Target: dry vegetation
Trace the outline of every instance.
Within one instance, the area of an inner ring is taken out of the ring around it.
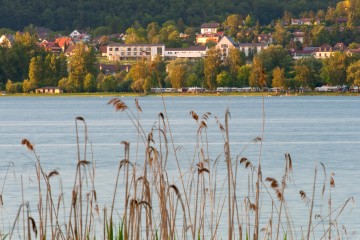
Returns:
[[[348,236],[345,230],[338,227],[337,218],[352,199],[348,199],[340,206],[332,207],[331,191],[335,186],[334,175],[327,176],[325,166],[321,164],[324,177],[321,190],[316,189],[318,178],[315,168],[313,190],[310,194],[300,190],[299,201],[303,200],[308,207],[308,224],[300,228],[293,226],[290,213],[286,203],[286,187],[292,183],[292,161],[290,154],[286,153],[284,171],[280,182],[274,177],[263,178],[261,168],[261,152],[262,136],[254,138],[248,144],[260,144],[259,160],[255,164],[242,154],[247,145],[234,157],[231,153],[231,145],[229,141],[229,110],[225,112],[224,123],[217,117],[208,112],[200,116],[192,110],[189,115],[197,124],[196,148],[189,158],[189,169],[181,169],[178,153],[181,149],[173,144],[172,134],[164,105],[164,112],[158,115],[157,125],[147,134],[142,127],[139,118],[142,110],[137,100],[135,113],[120,99],[114,98],[107,104],[128,115],[137,131],[139,138],[138,146],[143,144],[145,151],[145,157],[142,162],[135,162],[129,157],[130,142],[122,142],[124,157],[118,164],[118,171],[114,179],[114,188],[112,204],[101,210],[98,204],[95,180],[96,166],[91,157],[85,119],[81,117],[75,118],[78,156],[71,200],[64,199],[58,171],[45,172],[35,149],[29,140],[23,138],[22,143],[33,155],[36,160],[36,171],[38,187],[38,203],[25,202],[23,198],[11,231],[0,234],[2,239],[14,239],[13,233],[16,226],[21,226],[23,239],[185,239],[314,239],[315,231],[320,232],[322,239],[339,239]],[[215,120],[224,142],[224,152],[215,157],[209,156],[209,148],[207,137],[208,120]],[[326,190],[331,193],[329,199],[322,200],[328,203],[327,213],[322,215],[315,214],[314,205],[314,196],[318,191],[324,198]],[[168,177],[168,163],[171,154],[174,158],[180,178],[175,182]],[[218,170],[220,162],[226,161],[225,179],[219,179]],[[262,199],[269,199],[270,214],[264,214]],[[37,210],[36,218],[30,213],[30,203]],[[222,223],[228,229],[220,232],[219,227]],[[240,195],[239,188],[245,189],[246,195]],[[58,193],[54,195],[53,188],[59,188]],[[123,186],[124,192],[119,192],[119,185]],[[240,184],[240,179],[245,180],[247,184]],[[314,224],[313,218],[322,219]],[[65,206],[70,201],[70,206]]]

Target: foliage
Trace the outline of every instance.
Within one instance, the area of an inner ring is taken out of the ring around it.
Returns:
[[[347,69],[347,83],[351,84],[349,85],[354,85],[359,86],[360,84],[360,60],[357,61],[352,63],[351,63]]]
[[[322,80],[320,74],[322,66],[322,61],[314,58],[305,58],[297,61],[295,65],[295,72],[296,74],[295,79],[301,86],[313,89],[317,86],[320,85]]]
[[[212,48],[208,50],[207,55],[205,59],[204,65],[205,83],[208,89],[214,89],[217,87],[216,84],[216,78],[218,73],[220,69],[221,59],[221,54],[219,49],[215,48]]]
[[[242,16],[251,16],[251,21],[246,23],[252,27],[258,19],[261,24],[269,24],[272,20],[282,18],[284,10],[297,15],[303,12],[312,10],[325,9],[329,6],[334,6],[339,0],[333,0],[325,1],[315,0],[311,2],[292,0],[286,1],[275,0],[273,1],[265,0],[253,2],[252,0],[246,0],[239,2],[228,0],[220,2],[200,1],[195,1],[191,2],[183,0],[170,3],[163,0],[157,2],[140,0],[133,1],[125,0],[121,4],[114,0],[108,0],[105,2],[93,1],[75,1],[65,0],[57,2],[46,0],[41,1],[37,0],[31,0],[24,2],[5,0],[1,0],[0,21],[3,27],[18,30],[22,30],[31,23],[37,26],[43,26],[57,31],[62,30],[70,30],[76,28],[84,29],[88,27],[94,29],[99,32],[106,32],[108,28],[113,32],[125,31],[125,27],[137,21],[144,26],[152,22],[157,22],[161,25],[168,20],[179,21],[186,25],[194,27],[199,25],[204,22],[213,21],[224,21],[227,15],[234,14],[238,14]],[[107,29],[95,29],[102,26],[107,27]]]

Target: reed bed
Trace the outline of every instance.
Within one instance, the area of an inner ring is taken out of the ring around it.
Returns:
[[[26,201],[27,197],[23,193],[16,218],[9,230],[0,229],[0,239],[17,239],[20,234],[14,235],[15,229],[19,229],[22,239],[167,239],[306,239],[350,239],[351,237],[337,220],[345,208],[353,202],[353,198],[346,199],[341,206],[332,206],[332,189],[336,187],[334,173],[328,175],[324,165],[320,163],[321,175],[315,167],[312,192],[299,191],[299,204],[307,205],[308,217],[306,226],[295,226],[286,199],[287,187],[292,183],[293,164],[289,153],[284,154],[283,174],[279,176],[263,176],[261,167],[263,135],[249,141],[248,145],[232,148],[229,128],[230,110],[226,110],[223,119],[206,112],[201,115],[191,110],[189,115],[196,127],[195,149],[185,154],[180,154],[184,149],[180,146],[175,146],[165,103],[163,112],[159,112],[157,121],[149,132],[145,132],[141,124],[141,115],[142,109],[137,99],[135,103],[136,109],[130,109],[126,103],[118,98],[114,98],[107,103],[129,118],[137,132],[138,140],[135,144],[125,141],[121,142],[123,157],[118,163],[110,206],[99,207],[96,185],[96,163],[92,158],[92,152],[85,119],[79,116],[75,119],[77,154],[76,167],[70,199],[65,199],[61,179],[61,172],[55,170],[51,171],[44,169],[34,146],[28,139],[23,139],[21,143],[29,150],[36,161],[35,168],[37,179],[37,194],[39,200],[35,203]],[[208,121],[215,121],[224,146],[223,151],[215,156],[210,156],[208,136]],[[258,161],[249,160],[244,153],[249,144],[256,144],[260,147]],[[144,159],[130,159],[130,147],[136,148],[136,152],[144,151]],[[179,177],[175,179],[169,174],[175,170],[169,168],[168,161],[175,161],[176,171]],[[220,168],[226,168],[225,179],[219,178],[218,172]],[[0,194],[0,206],[5,207],[2,200],[6,176]],[[316,203],[321,209],[315,209],[315,197],[318,193],[321,197],[321,201]],[[188,168],[184,169],[180,162],[188,161]],[[226,231],[220,231],[220,225],[226,225]],[[320,233],[320,238],[315,237],[315,232]]]

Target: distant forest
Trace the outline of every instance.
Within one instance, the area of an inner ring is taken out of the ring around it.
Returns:
[[[161,24],[169,20],[180,21],[185,25],[194,27],[209,21],[217,21],[222,22],[228,15],[236,13],[244,16],[244,18],[249,14],[255,19],[259,20],[260,24],[268,24],[272,21],[282,17],[285,10],[290,11],[295,17],[305,11],[316,11],[320,9],[326,10],[329,6],[335,7],[338,0],[242,0],[238,1],[234,0],[121,0],[62,0],[58,1],[50,0],[0,0],[0,28],[9,28],[13,30],[20,31],[30,24],[49,28],[55,31],[69,31],[76,28],[80,29],[93,28],[101,26],[108,26],[114,32],[119,32],[124,31],[136,21],[145,26],[152,22],[157,22]]]

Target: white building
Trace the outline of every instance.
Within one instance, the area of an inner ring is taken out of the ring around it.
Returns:
[[[202,58],[206,56],[206,53],[208,49],[206,46],[191,46],[187,48],[166,48],[165,51],[164,58],[168,60],[173,60],[177,58],[187,58],[191,60],[192,59]]]
[[[244,52],[245,56],[247,57],[251,55],[253,55],[259,53],[264,49],[265,49],[270,45],[267,43],[239,43],[238,46],[240,51]]]
[[[217,43],[216,48],[220,49],[221,53],[222,59],[223,60],[229,56],[229,52],[231,48],[235,48],[238,49],[238,43],[234,41],[231,37],[227,36],[225,36]]]
[[[143,58],[150,60],[153,60],[156,56],[160,55],[158,56],[164,57],[165,53],[165,45],[163,44],[126,44],[112,43],[107,46],[107,58],[110,60],[116,61],[123,60],[139,60]]]

